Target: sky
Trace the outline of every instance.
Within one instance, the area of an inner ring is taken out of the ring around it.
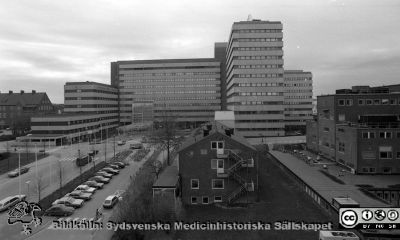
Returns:
[[[314,96],[333,93],[335,89],[348,88],[354,85],[366,85],[377,86],[400,83],[400,0],[281,0],[277,1],[259,0],[131,0],[0,0],[0,91],[4,92],[21,90],[46,92],[53,103],[63,103],[63,87],[66,81],[94,81],[110,84],[110,62],[122,60],[166,59],[183,58],[208,58],[214,55],[214,42],[227,42],[233,22],[246,20],[249,14],[255,19],[283,22],[284,46],[284,68],[305,70],[313,72],[314,88]]]

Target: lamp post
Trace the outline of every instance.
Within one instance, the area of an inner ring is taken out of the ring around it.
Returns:
[[[27,199],[29,199],[29,187],[30,181],[26,181],[27,187]]]
[[[19,171],[18,169],[19,174],[18,172],[19,184],[19,195],[21,195],[21,173],[20,169],[21,171],[20,164],[20,153],[18,150],[18,167]]]

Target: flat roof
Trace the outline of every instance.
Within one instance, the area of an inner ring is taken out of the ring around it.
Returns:
[[[398,182],[398,176],[393,175],[381,176],[375,176],[351,175],[341,178],[345,184],[340,184],[332,180],[320,172],[320,168],[312,167],[303,161],[288,153],[283,153],[278,151],[270,150],[269,153],[275,157],[280,162],[284,165],[300,178],[318,193],[322,197],[328,202],[331,203],[333,198],[343,198],[343,196],[347,196],[360,204],[361,207],[389,207],[391,205],[370,197],[361,191],[359,185],[372,185],[378,187],[385,187]],[[341,169],[339,166],[329,165],[329,172],[332,174],[337,174]]]
[[[113,62],[113,63],[124,64],[146,64],[165,63],[182,63],[201,62],[221,62],[217,59],[213,58],[194,58],[190,59],[163,59],[143,60],[126,60]]]
[[[346,197],[338,197],[333,199],[336,200],[338,203],[343,204],[355,204],[353,205],[359,204],[359,203],[350,198]]]
[[[152,187],[153,189],[158,188],[174,188],[177,186],[178,180],[178,174],[179,174],[177,166],[173,165],[166,167],[165,169],[159,176],[159,177]]]
[[[87,81],[83,82],[66,82],[65,85],[96,85],[103,86],[111,88],[117,89],[117,88],[111,85],[106,84],[97,82],[90,81]]]

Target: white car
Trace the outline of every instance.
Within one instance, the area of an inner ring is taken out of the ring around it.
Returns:
[[[26,198],[26,196],[24,195],[17,195],[13,196],[10,196],[5,198],[0,201],[0,211],[2,211],[11,208],[18,203],[25,200]]]
[[[74,189],[76,190],[80,190],[84,192],[91,193],[93,194],[96,190],[96,188],[90,187],[86,185],[79,185],[79,186]]]

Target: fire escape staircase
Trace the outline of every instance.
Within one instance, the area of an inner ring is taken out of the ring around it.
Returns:
[[[226,196],[227,202],[229,205],[241,196],[247,191],[249,192],[254,191],[254,182],[247,183],[245,179],[238,174],[236,171],[243,167],[254,167],[254,161],[252,158],[247,160],[242,158],[238,154],[231,150],[225,149],[224,153],[217,156],[220,158],[229,158],[234,159],[235,163],[227,169],[217,169],[217,176],[222,178],[226,178],[230,177],[239,183],[239,187],[234,190]]]

